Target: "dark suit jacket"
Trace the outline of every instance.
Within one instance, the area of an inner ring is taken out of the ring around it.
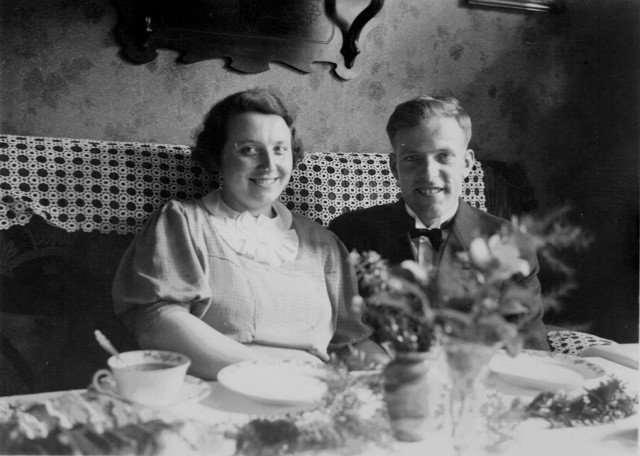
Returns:
[[[361,252],[372,250],[377,252],[391,264],[397,264],[408,259],[415,260],[408,231],[415,226],[415,221],[406,211],[403,199],[397,202],[349,212],[339,216],[330,223],[329,228],[336,233],[349,251],[355,250]],[[455,264],[457,252],[468,250],[471,240],[478,236],[489,236],[496,233],[502,225],[509,222],[472,207],[461,200],[446,242],[439,252],[440,257],[436,278],[441,295],[447,295],[447,288],[452,285],[447,279],[447,269]],[[549,350],[545,328],[542,322],[543,308],[540,292],[540,285],[537,275],[540,267],[532,244],[521,254],[531,265],[532,273],[518,282],[531,291],[533,298],[524,304],[528,309],[527,313],[518,317],[519,329],[525,337],[525,348]]]

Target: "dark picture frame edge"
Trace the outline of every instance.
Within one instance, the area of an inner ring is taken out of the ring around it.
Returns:
[[[565,0],[467,0],[468,5],[502,8],[507,8],[541,12],[563,12],[565,9]]]

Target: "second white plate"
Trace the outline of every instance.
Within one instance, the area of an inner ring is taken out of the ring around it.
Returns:
[[[242,362],[225,367],[218,374],[217,379],[225,387],[234,392],[258,401],[272,404],[287,405],[314,404],[318,402],[327,390],[327,385],[325,381],[326,371],[314,365],[292,361],[277,361],[272,363],[258,362]]]
[[[504,381],[515,386],[542,391],[549,390],[562,390],[569,391],[581,386],[584,381],[600,377],[606,373],[603,369],[583,359],[564,355],[557,355],[545,352],[521,352],[517,357],[511,357],[505,354],[497,354],[490,363],[490,370]]]

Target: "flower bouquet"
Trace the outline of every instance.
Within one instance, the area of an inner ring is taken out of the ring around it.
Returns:
[[[500,231],[488,237],[476,237],[470,244],[468,250],[457,252],[457,260],[446,272],[446,290],[442,290],[443,270],[437,280],[434,268],[426,268],[412,261],[405,261],[398,265],[390,265],[375,252],[353,253],[351,258],[357,272],[362,297],[356,298],[354,307],[360,310],[364,321],[374,327],[376,340],[391,354],[393,360],[388,368],[393,374],[384,378],[396,390],[406,377],[390,369],[405,364],[408,358],[442,349],[448,372],[450,425],[456,447],[460,452],[470,444],[479,412],[479,402],[490,359],[498,349],[503,348],[514,357],[523,347],[523,335],[519,332],[518,319],[532,306],[531,301],[542,297],[524,285],[524,279],[533,271],[528,259],[538,254],[553,270],[562,273],[566,282],[548,297],[548,302],[555,302],[571,288],[571,269],[558,257],[558,252],[567,247],[582,247],[588,243],[588,237],[579,229],[573,227],[565,221],[566,209],[541,219],[527,218],[503,226]],[[390,416],[393,421],[393,405],[390,405]]]

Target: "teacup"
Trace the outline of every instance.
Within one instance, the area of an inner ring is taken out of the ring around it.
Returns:
[[[177,352],[154,350],[138,350],[121,353],[117,356],[113,356],[108,359],[107,363],[110,369],[100,369],[94,374],[92,382],[95,389],[101,392],[109,394],[117,394],[131,401],[144,405],[157,406],[170,404],[176,400],[184,382],[187,370],[192,361],[186,356]]]

